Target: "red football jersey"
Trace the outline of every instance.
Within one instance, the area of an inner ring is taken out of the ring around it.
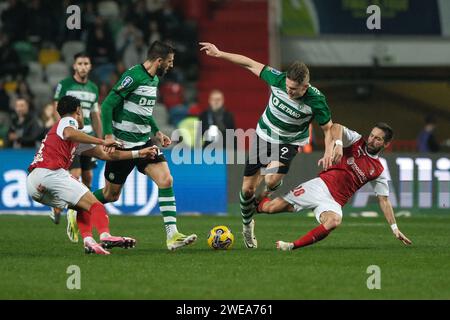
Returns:
[[[368,154],[366,147],[366,143],[362,137],[348,147],[344,147],[342,161],[338,164],[334,165],[326,171],[322,171],[318,176],[324,181],[335,201],[343,207],[355,193],[359,189],[365,184],[380,177],[384,171],[384,167],[378,157]],[[387,179],[379,182],[386,186],[382,190],[381,195],[388,195]]]
[[[36,168],[45,168],[53,170],[62,169],[68,170],[72,163],[75,152],[78,146],[78,143],[64,140],[63,136],[63,132],[66,127],[72,127],[78,130],[78,123],[73,117],[64,117],[57,122],[50,130],[42,141],[42,143],[31,164],[28,169],[30,171]]]

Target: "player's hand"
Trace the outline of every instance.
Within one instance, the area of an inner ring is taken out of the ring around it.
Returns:
[[[332,162],[333,164],[337,164],[340,163],[343,156],[343,146],[339,145],[335,145],[333,151],[332,158]]]
[[[122,147],[122,144],[111,137],[106,136],[102,144],[103,146],[103,150],[107,153],[111,153],[115,152],[116,147]]]
[[[170,145],[172,143],[171,139],[160,131],[159,130],[156,134],[156,137],[157,139],[160,143],[162,147],[166,147]]]
[[[201,42],[199,43],[201,46],[200,51],[205,51],[208,56],[216,57],[220,57],[221,56],[221,52],[214,44],[206,42]]]
[[[159,148],[155,145],[153,145],[153,146],[142,149],[139,150],[139,157],[144,158],[156,159],[155,158],[159,152]]]
[[[322,166],[323,170],[328,170],[328,168],[332,166],[333,156],[332,154],[325,154],[318,162],[318,166]]]
[[[395,229],[395,231],[393,232],[396,238],[401,241],[406,245],[411,245],[412,243],[412,241],[407,238],[399,229]]]

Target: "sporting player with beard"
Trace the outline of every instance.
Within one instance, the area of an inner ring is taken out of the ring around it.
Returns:
[[[293,242],[277,241],[276,245],[279,250],[288,251],[310,245],[327,237],[330,232],[338,227],[342,221],[342,208],[354,194],[357,190],[370,181],[375,181],[375,193],[378,198],[380,207],[396,238],[408,245],[412,242],[400,231],[396,223],[392,206],[388,198],[389,194],[388,180],[384,172],[384,168],[379,158],[380,151],[388,147],[393,137],[393,131],[386,123],[378,123],[372,130],[367,141],[358,133],[336,123],[331,127],[332,142],[334,150],[333,160],[335,164],[327,170],[321,172],[317,178],[308,181],[300,185],[284,196],[271,200],[265,197],[259,204],[256,210],[260,213],[267,213],[292,212],[307,209],[313,209],[317,220],[321,224]],[[323,162],[323,157],[319,162]]]
[[[109,148],[118,144],[113,140],[107,141],[88,135],[81,131],[84,126],[82,109],[80,100],[71,96],[64,96],[58,101],[57,110],[61,118],[50,130],[42,142],[41,146],[28,169],[29,173],[27,177],[27,192],[35,201],[55,208],[64,209],[68,207],[78,210],[77,218],[80,231],[84,241],[85,252],[106,255],[110,253],[105,248],[118,247],[128,248],[134,246],[136,241],[132,238],[111,236],[109,229],[109,220],[105,208],[95,197],[84,184],[69,174],[68,170],[76,154],[103,159],[109,161],[153,157],[158,153],[157,147],[153,146],[134,151],[125,151],[111,150],[107,153],[101,146]],[[92,226],[97,229],[101,243],[95,241],[92,234]]]
[[[171,139],[160,131],[152,115],[157,99],[157,89],[160,81],[160,77],[173,67],[174,59],[174,49],[169,45],[156,40],[150,47],[147,60],[142,64],[136,65],[124,72],[119,80],[108,95],[102,105],[102,118],[103,130],[106,142],[117,140],[123,144],[123,150],[138,150],[155,144],[151,138],[152,133],[163,148],[171,144]],[[94,192],[95,196],[103,203],[114,202],[118,200],[123,186],[128,176],[136,166],[141,173],[146,175],[156,183],[159,189],[159,207],[163,216],[167,237],[167,246],[170,251],[193,243],[197,238],[196,234],[185,235],[177,231],[176,206],[173,188],[173,179],[164,156],[161,152],[153,159],[138,159],[114,162],[108,161],[105,168],[105,187]]]

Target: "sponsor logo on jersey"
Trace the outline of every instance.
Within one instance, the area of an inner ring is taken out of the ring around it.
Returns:
[[[278,76],[278,75],[282,74],[282,72],[278,70],[271,67],[269,67],[269,71],[274,74]]]
[[[118,88],[119,91],[126,87],[127,87],[133,83],[133,79],[129,76],[126,76],[123,80]]]
[[[365,184],[368,180],[365,174],[359,167],[356,163],[354,157],[350,157],[347,159],[347,163],[352,169],[352,170],[356,175],[361,183]]]
[[[69,125],[71,126],[75,126],[76,128],[76,124],[74,120],[69,120]]]

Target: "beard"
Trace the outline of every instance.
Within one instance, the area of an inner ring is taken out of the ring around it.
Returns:
[[[375,155],[379,153],[383,148],[384,147],[379,147],[377,148],[367,145],[367,152],[372,155]]]
[[[165,75],[166,73],[165,67],[163,66],[159,66],[157,70],[156,71],[156,75],[159,77],[161,77]]]
[[[85,81],[86,80],[88,76],[88,72],[84,73],[77,72],[78,77],[79,76],[82,81]]]

